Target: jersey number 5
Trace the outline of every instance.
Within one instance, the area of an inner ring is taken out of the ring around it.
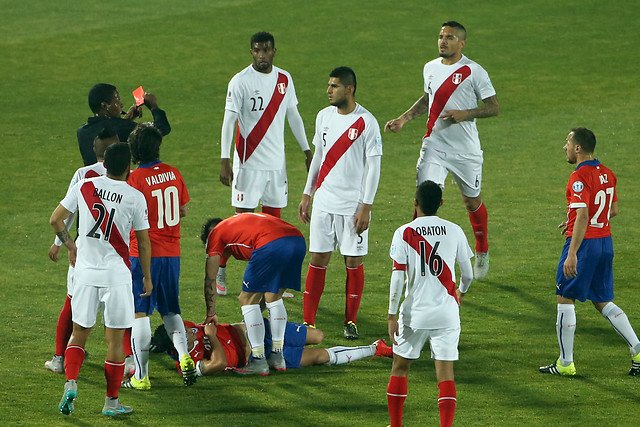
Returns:
[[[106,224],[103,231],[104,233],[104,240],[108,241],[110,236],[115,214],[115,208],[110,209],[107,219],[107,211],[105,206],[98,203],[93,204],[92,209],[98,212],[98,217],[94,225],[91,230],[87,233],[87,237],[99,239],[102,237],[98,232],[98,228],[102,228],[103,221],[104,222],[106,218]]]
[[[157,201],[157,213],[158,215],[157,228],[161,229],[167,226],[174,226],[178,224],[180,220],[179,206],[178,189],[174,186],[169,186],[163,190],[159,189],[153,190],[151,194]]]
[[[437,277],[442,273],[444,267],[443,265],[443,261],[440,255],[437,254],[437,250],[440,242],[436,242],[430,250],[428,250],[426,241],[419,241],[420,255],[420,266],[421,276],[426,276],[427,266],[430,274]]]

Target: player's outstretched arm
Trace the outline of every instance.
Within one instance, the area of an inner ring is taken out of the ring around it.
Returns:
[[[384,129],[385,133],[388,130],[394,132],[399,132],[403,127],[406,123],[423,114],[427,111],[429,104],[429,98],[427,93],[426,93],[418,99],[411,107],[409,110],[405,111],[402,115],[395,119],[389,120],[385,125]]]

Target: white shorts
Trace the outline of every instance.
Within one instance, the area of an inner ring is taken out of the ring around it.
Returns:
[[[73,266],[69,265],[68,269],[67,278],[67,295],[72,296],[73,296],[74,285],[75,283],[74,273],[75,269]]]
[[[134,302],[131,282],[123,284],[105,287],[98,287],[90,285],[76,284],[71,302],[73,322],[85,328],[92,328],[95,324],[99,306],[101,302],[104,303],[104,325],[109,328],[118,329],[122,329],[132,327],[134,320]]]
[[[482,182],[482,173],[483,157],[482,153],[478,154],[452,154],[433,149],[428,146],[422,146],[417,166],[417,184],[430,180],[438,184],[444,188],[446,179],[450,171],[452,173],[463,195],[467,197],[476,197],[480,195]]]
[[[425,344],[428,340],[430,344],[431,354],[431,358],[435,360],[446,361],[454,361],[458,360],[458,345],[460,333],[460,328],[428,329],[414,329],[401,323],[400,322],[398,334],[396,338],[397,345],[393,345],[393,353],[398,355],[406,359],[418,359]]]
[[[263,206],[278,208],[283,208],[287,206],[288,183],[287,178],[286,169],[271,171],[253,170],[249,170],[241,168],[234,168],[234,175],[232,183],[232,206],[237,208],[256,209],[261,200]]]
[[[357,257],[366,255],[368,252],[368,229],[358,236],[355,230],[355,214],[351,215],[346,215],[332,214],[313,208],[311,214],[309,244],[309,252],[320,253],[332,252],[339,247],[341,255]]]

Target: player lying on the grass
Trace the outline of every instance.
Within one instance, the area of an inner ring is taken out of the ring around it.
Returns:
[[[211,375],[229,370],[237,371],[248,363],[251,355],[251,347],[246,337],[246,328],[244,323],[216,325],[212,323],[206,325],[185,321],[189,351],[192,358],[196,363],[197,375]],[[339,365],[374,356],[385,357],[392,357],[392,348],[382,340],[378,340],[370,345],[353,347],[307,348],[306,345],[320,344],[324,338],[324,334],[320,329],[309,328],[305,325],[291,322],[287,322],[285,333],[283,352],[287,368],[297,368],[321,364]],[[166,351],[175,361],[177,354],[162,325],[155,330],[152,340],[153,351]],[[267,326],[265,340],[265,351],[267,355],[271,352],[271,338],[268,325],[268,318],[263,320]],[[269,371],[258,373],[264,376],[268,375]]]

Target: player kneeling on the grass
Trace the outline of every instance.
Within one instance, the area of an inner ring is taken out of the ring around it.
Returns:
[[[134,318],[134,309],[129,254],[129,231],[134,228],[138,240],[140,261],[143,274],[143,291],[145,296],[150,295],[153,288],[150,269],[151,250],[149,241],[146,202],[140,192],[126,184],[131,158],[129,146],[125,143],[115,143],[105,151],[106,176],[81,180],[70,190],[52,214],[50,222],[57,235],[69,250],[70,263],[75,266],[75,283],[72,307],[73,331],[64,354],[64,365],[66,380],[63,395],[58,408],[65,415],[72,413],[78,392],[76,383],[85,355],[84,347],[91,330],[95,323],[99,305],[104,302],[104,320],[107,349],[104,371],[107,384],[107,391],[102,415],[113,416],[132,413],[132,408],[120,404],[118,397],[125,366],[123,348],[124,330],[132,326]],[[64,224],[64,219],[78,210],[78,230],[77,249]]]
[[[286,370],[285,360],[282,353],[287,316],[287,312],[282,299],[282,295],[286,289],[300,290],[301,265],[306,251],[305,239],[297,228],[274,216],[258,213],[241,213],[224,220],[217,218],[208,220],[203,226],[201,238],[205,244],[208,257],[206,261],[204,284],[206,307],[206,324],[213,322],[217,324],[215,280],[218,271],[220,259],[232,257],[241,260],[249,260],[244,273],[242,289],[239,298],[253,358],[239,373],[269,375],[269,365],[280,371]],[[267,360],[264,346],[265,328],[259,303],[263,298],[269,311],[270,329],[273,340],[273,351]]]
[[[453,424],[456,405],[456,391],[454,377],[453,362],[458,359],[458,345],[460,330],[459,303],[471,284],[473,275],[470,259],[473,255],[462,229],[457,225],[435,216],[442,203],[442,190],[435,182],[427,181],[418,186],[415,204],[417,219],[396,229],[389,253],[394,263],[391,277],[388,322],[389,335],[393,342],[393,365],[390,380],[387,387],[388,407],[392,427],[401,426],[404,401],[407,395],[407,379],[411,363],[418,358],[425,343],[429,340],[432,356],[434,360],[439,392],[438,402],[441,426],[449,426]],[[460,287],[456,290],[455,271],[456,261],[461,271]],[[400,307],[400,316],[396,317],[406,277],[405,299]]]
[[[630,348],[632,359],[629,375],[640,375],[640,342],[624,311],[613,303],[613,247],[609,220],[618,214],[618,206],[616,185],[617,179],[613,172],[594,158],[596,139],[594,133],[585,128],[573,128],[567,137],[564,149],[568,163],[578,165],[571,175],[566,189],[567,207],[567,221],[561,224],[566,239],[556,272],[557,319],[556,328],[560,354],[555,363],[538,368],[541,373],[572,376],[576,374],[573,358],[574,337],[576,325],[575,300],[584,301],[588,298],[597,310],[607,319]]]
[[[185,321],[190,354],[196,363],[198,375],[211,375],[232,369],[235,371],[250,363],[251,346],[246,336],[246,327],[244,323],[216,325],[212,323],[206,325]],[[307,348],[306,345],[320,344],[325,336],[321,330],[307,327],[306,325],[287,322],[285,331],[283,353],[287,368],[297,368],[321,364],[339,365],[374,356],[385,357],[392,357],[392,349],[382,340],[378,340],[370,345],[354,347]],[[176,353],[164,329],[159,326],[154,333],[152,341],[155,348],[166,352],[176,361]],[[267,355],[271,352],[272,340],[267,326],[265,338],[265,351]],[[268,318],[263,321],[268,325]]]
[[[141,390],[150,390],[151,386],[148,373],[149,355],[151,336],[150,316],[156,308],[162,317],[164,325],[172,339],[179,354],[185,385],[189,386],[195,383],[196,379],[194,362],[189,357],[186,346],[186,334],[180,313],[179,296],[180,250],[180,226],[181,218],[187,216],[187,204],[190,198],[184,181],[178,169],[160,161],[160,149],[162,142],[162,134],[152,123],[142,123],[129,136],[133,162],[139,166],[128,177],[128,184],[143,193],[147,204],[150,228],[149,233],[152,249],[151,270],[154,286],[153,292],[149,298],[139,297],[143,284],[143,277],[138,256],[138,244],[132,232],[130,253],[132,270],[135,313],[135,319],[131,334],[131,342],[136,367],[134,376],[123,381],[123,387]]]

